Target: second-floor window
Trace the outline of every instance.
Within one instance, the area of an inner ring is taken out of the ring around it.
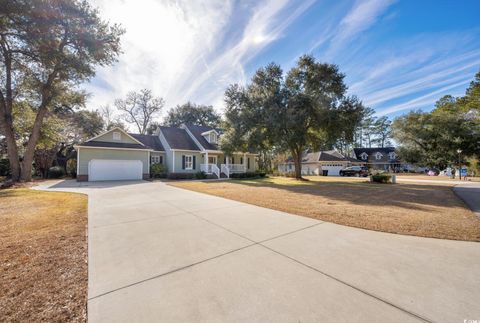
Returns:
[[[363,160],[367,160],[368,156],[368,154],[364,152],[361,154],[361,159]]]
[[[383,156],[380,152],[377,152],[375,155],[376,160],[381,160]]]
[[[217,143],[217,134],[215,132],[211,132],[209,135],[209,142],[212,143]]]
[[[113,132],[113,140],[121,140],[121,136],[120,132]]]
[[[395,152],[390,152],[389,154],[389,158],[392,160],[393,160],[397,157],[396,156]]]

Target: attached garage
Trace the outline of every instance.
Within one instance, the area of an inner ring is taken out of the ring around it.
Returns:
[[[323,172],[324,170],[328,171],[328,176],[339,176],[340,172],[340,170],[344,169],[346,166],[347,165],[335,164],[330,164],[326,165],[322,165],[321,168]]]
[[[89,181],[99,181],[122,180],[141,180],[143,177],[143,168],[142,161],[138,160],[108,160],[94,159],[90,161],[88,167]]]
[[[164,151],[158,138],[154,136],[129,134],[121,129],[115,128],[85,142],[85,143],[75,146],[77,153],[77,181],[102,181],[125,180],[135,180],[148,179],[150,176],[150,160],[152,155],[159,156],[164,155]]]

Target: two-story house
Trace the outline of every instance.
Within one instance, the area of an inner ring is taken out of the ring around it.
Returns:
[[[156,163],[165,165],[168,173],[194,173],[202,171],[214,177],[230,177],[230,174],[237,172],[252,172],[256,170],[256,155],[248,152],[236,152],[230,156],[225,156],[218,146],[221,130],[203,126],[189,125],[183,125],[179,127],[159,127],[154,135],[144,135],[128,133],[119,128],[115,128],[90,139],[83,143],[75,146],[77,153],[77,181],[131,180],[146,179],[150,177],[150,165]]]
[[[379,170],[392,171],[396,171],[400,170],[402,166],[400,160],[399,160],[394,147],[386,147],[382,148],[354,148],[354,155],[355,159],[362,162],[370,168]]]

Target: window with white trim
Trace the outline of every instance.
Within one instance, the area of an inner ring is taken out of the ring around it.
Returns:
[[[121,140],[121,133],[119,132],[113,132],[113,140]]]
[[[156,155],[152,155],[151,158],[151,164],[160,164],[163,162],[162,158],[163,160],[162,156]]]
[[[395,152],[390,152],[389,155],[390,160],[394,160],[396,157],[396,156]]]
[[[375,155],[376,160],[381,160],[383,156],[380,152],[377,152]]]
[[[191,155],[186,155],[185,158],[185,169],[189,170],[193,169],[193,156]]]
[[[217,137],[216,133],[212,132],[209,135],[209,142],[212,143],[217,143]]]
[[[364,152],[360,155],[362,159],[363,160],[367,160],[368,156],[369,155],[365,152]]]

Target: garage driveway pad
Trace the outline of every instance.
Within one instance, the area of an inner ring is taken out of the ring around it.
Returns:
[[[172,187],[161,182],[75,184],[69,182],[64,185],[54,185],[52,189],[82,192],[89,194],[89,291],[88,314],[90,322],[206,322],[256,321],[261,322],[384,321],[460,321],[480,318],[480,278],[480,244],[476,243],[401,236],[340,226]]]

